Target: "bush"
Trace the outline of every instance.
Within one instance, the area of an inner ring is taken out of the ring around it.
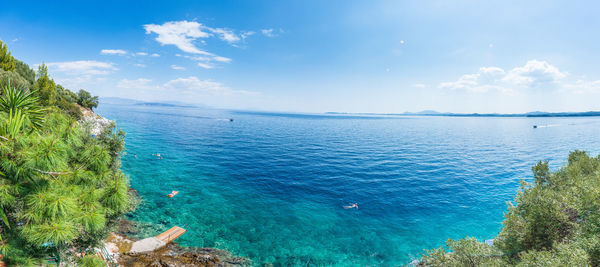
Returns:
[[[570,153],[567,164],[555,172],[551,172],[547,162],[538,162],[532,169],[534,179],[533,183],[521,182],[521,187],[516,196],[514,202],[509,202],[502,230],[495,240],[493,250],[501,250],[503,263],[513,266],[600,266],[600,201],[600,157],[590,157],[586,152],[577,150]],[[485,266],[496,263],[484,262],[485,256],[473,256],[485,254],[475,239],[464,239],[447,243],[451,253],[442,248],[430,251],[423,257],[423,262],[433,266],[450,265]]]
[[[107,265],[106,264],[103,260],[96,256],[86,255],[86,256],[79,258],[77,262],[78,265],[76,266],[85,267],[104,267]]]

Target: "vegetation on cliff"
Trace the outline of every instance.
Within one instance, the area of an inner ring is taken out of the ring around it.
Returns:
[[[425,252],[421,263],[430,266],[600,266],[600,157],[591,157],[583,151],[572,151],[569,156],[567,164],[555,172],[549,170],[548,162],[540,162],[533,167],[534,181],[531,183],[523,182],[513,202],[509,202],[502,229],[491,247],[472,238],[447,241],[447,248],[440,248]]]
[[[4,261],[10,265],[28,265],[52,254],[63,254],[67,248],[83,251],[98,244],[107,233],[107,225],[130,208],[127,177],[120,171],[120,153],[124,147],[124,132],[114,130],[114,125],[106,128],[98,135],[91,135],[89,127],[78,122],[82,115],[77,102],[84,100],[89,108],[97,106],[97,99],[86,93],[75,94],[59,85],[49,78],[46,66],[40,64],[37,75],[25,64],[13,58],[0,41],[0,85],[2,89],[0,97],[0,254],[4,255]],[[95,260],[83,257],[81,263]]]

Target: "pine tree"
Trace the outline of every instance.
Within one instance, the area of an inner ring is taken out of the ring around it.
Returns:
[[[34,87],[38,92],[40,96],[41,103],[47,106],[55,104],[57,95],[56,86],[53,80],[49,78],[47,66],[45,64],[41,64],[38,68],[37,78],[36,83]]]
[[[0,69],[7,71],[13,71],[15,68],[15,60],[11,55],[11,54],[6,45],[1,40],[0,42]]]

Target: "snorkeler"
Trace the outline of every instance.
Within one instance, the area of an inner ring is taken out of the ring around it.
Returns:
[[[347,203],[350,205],[346,206],[343,206],[345,210],[346,209],[350,209],[354,208],[358,209],[358,204],[356,203]]]

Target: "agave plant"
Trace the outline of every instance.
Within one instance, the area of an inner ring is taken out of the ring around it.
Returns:
[[[39,104],[39,97],[36,96],[36,91],[34,91],[27,93],[23,90],[21,90],[11,85],[10,80],[6,85],[2,87],[2,92],[3,96],[0,99],[0,111],[6,112],[20,110],[28,117],[34,127],[39,128],[42,124],[44,113],[44,109]]]

